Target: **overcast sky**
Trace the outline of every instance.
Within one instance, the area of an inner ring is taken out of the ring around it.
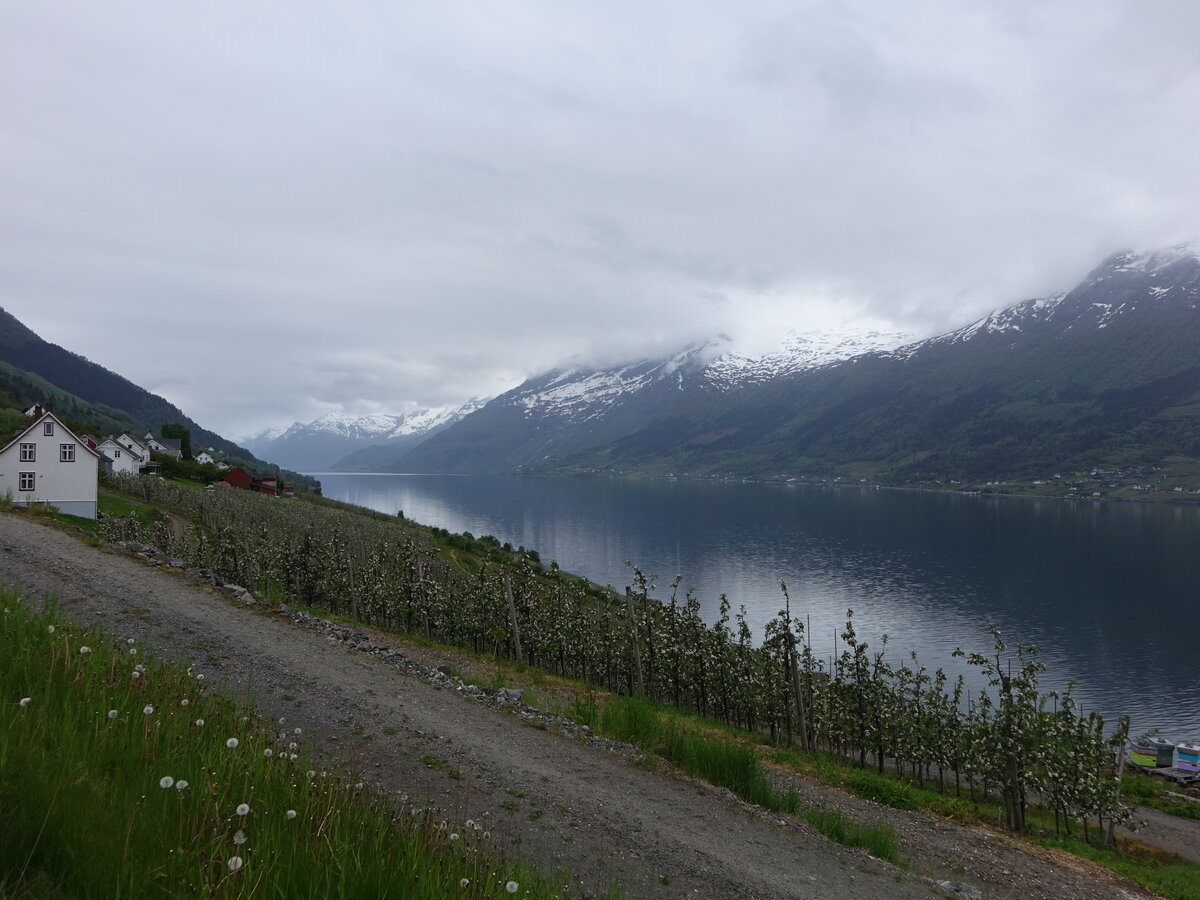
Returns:
[[[929,335],[1016,300],[1066,289],[1111,250],[1160,245],[1200,234],[1200,2],[1193,0],[931,0],[839,2],[449,2],[37,2],[0,7],[0,304],[48,340],[91,358],[171,400],[203,425],[233,437],[331,412],[396,412],[502,392],[535,372],[574,358],[601,362],[665,351],[720,332],[745,341],[777,330],[871,320]]]

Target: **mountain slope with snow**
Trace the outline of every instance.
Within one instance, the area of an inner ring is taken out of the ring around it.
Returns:
[[[1200,259],[1194,244],[1157,252],[1114,254],[1069,293],[1015,304],[947,334],[909,344],[898,335],[803,338],[771,354],[743,357],[719,341],[666,358],[602,370],[569,368],[533,378],[385,466],[391,470],[468,472],[546,469],[749,474],[852,471],[897,481],[998,475],[1133,460],[1152,463],[1174,453],[1200,457]]]
[[[308,423],[297,422],[285,429],[271,429],[246,440],[247,445],[259,456],[296,470],[311,471],[344,470],[339,467],[344,458],[378,445],[398,452],[410,448],[482,406],[487,401],[473,400],[460,407],[424,408],[401,414],[375,414],[360,416],[341,413],[330,413]]]

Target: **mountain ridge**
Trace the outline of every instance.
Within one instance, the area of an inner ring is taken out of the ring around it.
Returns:
[[[1108,257],[1072,290],[1048,297],[1021,301],[939,336],[762,377],[719,384],[702,374],[710,363],[695,348],[664,360],[649,360],[602,372],[560,370],[534,377],[397,459],[392,470],[465,472],[490,471],[659,472],[754,475],[804,472],[859,473],[894,482],[959,478],[977,479],[1132,460],[1150,464],[1173,454],[1200,455],[1200,256],[1190,244],[1148,253],[1123,252]]]

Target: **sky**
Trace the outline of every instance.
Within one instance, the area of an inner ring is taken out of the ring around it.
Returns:
[[[495,395],[552,366],[611,363],[666,354],[722,333],[752,351],[788,330],[876,325],[926,336],[952,329],[1005,304],[1068,289],[1112,251],[1166,245],[1200,235],[1200,8],[1193,0],[946,0],[716,3],[709,0],[407,2],[388,0],[187,3],[41,0],[0,6],[0,305],[41,335],[168,398],[203,426],[233,438],[331,413],[401,412]]]

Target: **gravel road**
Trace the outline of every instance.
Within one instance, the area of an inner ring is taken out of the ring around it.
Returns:
[[[343,640],[223,595],[179,573],[116,550],[93,548],[65,531],[22,515],[0,514],[0,580],[33,598],[56,594],[63,613],[82,623],[95,623],[164,656],[185,662],[235,693],[249,693],[263,716],[301,726],[318,754],[348,760],[396,799],[435,804],[450,819],[482,821],[505,851],[569,873],[585,895],[616,882],[632,897],[841,898],[980,896],[1002,898],[1125,898],[1151,895],[1079,860],[1024,849],[1002,833],[960,826],[920,813],[895,811],[804,780],[798,784],[805,797],[863,821],[885,821],[897,830],[909,867],[903,870],[827,841],[806,825],[751,808],[723,790],[636,763],[632,756],[527,724],[520,716],[466,700],[460,691],[413,676],[384,657],[355,651]],[[437,655],[371,632],[371,642],[397,646],[411,659]],[[938,886],[937,881],[958,883],[958,893]]]

